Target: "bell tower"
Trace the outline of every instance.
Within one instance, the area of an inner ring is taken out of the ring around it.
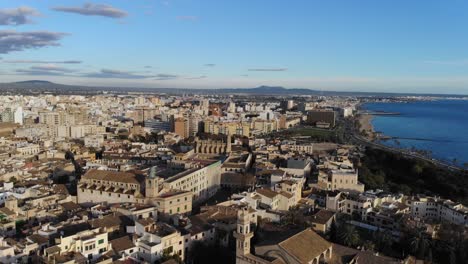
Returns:
[[[228,131],[226,146],[226,154],[230,154],[232,149],[232,144],[231,142],[232,138],[230,133]]]
[[[251,249],[250,241],[253,236],[253,232],[251,232],[250,228],[251,218],[248,211],[247,207],[238,211],[237,224],[237,228],[235,233],[233,234],[236,239],[236,256],[244,256],[250,253],[250,247]]]
[[[156,171],[157,167],[156,166],[151,168],[148,176],[145,181],[145,194],[146,198],[154,198],[158,196],[160,187],[160,181],[159,177],[156,176]]]

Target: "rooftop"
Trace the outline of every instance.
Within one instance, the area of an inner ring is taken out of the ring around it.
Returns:
[[[307,229],[287,239],[279,244],[280,247],[296,258],[302,263],[307,263],[317,257],[322,253],[328,249],[333,245],[310,229]]]
[[[127,172],[106,171],[102,170],[91,169],[82,176],[82,179],[109,181],[136,184],[140,184],[139,180],[137,179],[137,175],[133,173]]]

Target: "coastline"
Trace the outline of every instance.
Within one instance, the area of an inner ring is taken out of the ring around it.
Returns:
[[[375,132],[374,128],[372,124],[372,120],[374,117],[373,115],[369,114],[360,114],[358,120],[359,120],[360,128],[360,132],[365,134],[365,137],[370,140],[376,139],[375,138]]]
[[[357,116],[357,120],[359,125],[359,132],[367,131],[360,136],[373,143],[374,144],[379,145],[387,149],[390,149],[415,158],[419,158],[437,165],[454,170],[466,170],[467,168],[463,160],[455,162],[440,155],[438,156],[432,154],[433,148],[428,148],[417,147],[412,144],[403,145],[400,140],[420,140],[424,137],[405,137],[399,138],[398,136],[394,137],[386,136],[383,132],[377,131],[375,127],[373,127],[372,122],[373,118],[379,118],[379,115],[374,116],[371,112],[365,112],[365,114],[362,113]],[[394,140],[396,144],[391,144],[392,142],[385,143],[386,139]],[[393,109],[384,109],[391,113],[392,113]],[[363,104],[359,104],[364,110]]]

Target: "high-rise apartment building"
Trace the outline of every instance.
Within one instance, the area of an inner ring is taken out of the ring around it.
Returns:
[[[181,118],[176,118],[174,121],[174,133],[184,138],[188,138],[190,136],[189,131],[189,121],[185,118],[179,117]]]

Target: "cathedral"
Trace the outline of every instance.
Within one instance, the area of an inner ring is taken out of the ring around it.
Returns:
[[[231,151],[232,146],[231,139],[231,135],[227,135],[227,139],[225,140],[213,139],[201,139],[197,137],[195,140],[195,153],[208,154],[215,154],[220,155],[229,154]]]

